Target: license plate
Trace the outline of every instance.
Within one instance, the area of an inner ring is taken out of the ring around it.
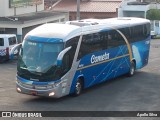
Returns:
[[[33,95],[37,95],[37,91],[31,91],[29,92]]]

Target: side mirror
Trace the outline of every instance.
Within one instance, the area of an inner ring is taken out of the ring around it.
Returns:
[[[11,49],[10,54],[10,59],[13,60],[14,59],[18,56],[20,49],[22,45],[22,43],[16,45]]]
[[[64,50],[60,52],[57,58],[57,65],[59,68],[62,64],[62,61],[64,56],[72,47],[71,46],[64,49]]]

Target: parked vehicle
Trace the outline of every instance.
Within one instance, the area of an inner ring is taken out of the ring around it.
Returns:
[[[151,22],[151,38],[156,38],[157,35],[160,35],[160,21],[154,20],[152,21]]]
[[[2,62],[10,59],[10,52],[11,48],[15,46],[17,43],[17,38],[15,34],[0,34],[0,62]]]

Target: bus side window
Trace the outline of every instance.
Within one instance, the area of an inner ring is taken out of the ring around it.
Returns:
[[[70,62],[70,57],[69,53],[66,53],[63,58],[62,65],[62,73],[63,75],[69,71],[71,67]]]
[[[101,32],[100,34],[101,44],[103,50],[107,49],[108,43],[108,32],[106,30],[105,32]]]
[[[72,47],[71,50],[68,51],[64,57],[65,57],[64,60],[65,58],[67,63],[64,63],[67,69],[69,70],[71,68],[75,54],[77,47],[80,36],[78,36],[73,38],[69,40],[68,40],[65,46],[66,48],[71,46]]]
[[[83,35],[81,44],[78,56],[78,59],[77,60],[81,59],[82,57],[88,54],[99,51],[103,49],[101,43],[102,45],[101,34],[99,33],[90,33],[92,34]]]
[[[150,33],[150,25],[148,24],[144,24],[143,29],[144,38],[149,37]]]
[[[84,35],[82,38],[81,46],[80,47],[78,55],[77,61],[81,59],[85,54],[88,54],[86,53],[88,48],[89,51],[89,49],[86,43],[87,43],[88,36]]]
[[[123,38],[125,37],[128,41],[129,40],[130,32],[129,28],[122,28],[118,30],[125,36],[124,37],[120,34],[120,33],[117,32],[118,34],[117,42],[118,46],[127,44],[125,43],[125,39]]]
[[[130,27],[131,33],[131,37],[130,41],[131,43],[134,42],[135,33],[134,26],[132,26]]]
[[[91,52],[89,53],[100,51],[102,50],[102,45],[101,47],[102,42],[101,35],[100,33],[94,33],[93,36],[93,41],[91,45],[90,43]]]
[[[150,29],[150,24],[148,23],[147,25],[146,23],[147,35],[146,37],[149,37],[151,32],[150,31],[151,27]]]
[[[109,30],[108,37],[108,48],[112,48],[116,46],[117,43],[115,41],[116,39],[115,30],[111,30],[110,32]]]

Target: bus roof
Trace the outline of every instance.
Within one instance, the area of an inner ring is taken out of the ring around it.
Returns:
[[[100,21],[99,20],[100,24],[107,24],[108,25],[109,24],[111,26],[118,26],[116,27],[121,26],[126,26],[130,25],[128,26],[136,25],[144,23],[150,23],[150,21],[146,19],[142,18],[128,17],[119,17],[117,18],[103,19]]]
[[[86,19],[82,20],[70,21],[66,22],[66,24],[54,23],[50,23],[42,25],[36,28],[29,32],[26,36],[36,36],[44,38],[57,38],[63,40],[64,42],[73,37],[83,34],[92,33],[107,29],[118,28],[127,26],[131,26],[140,24],[145,23],[150,23],[150,21],[146,19],[142,18],[124,17],[120,17],[122,18],[118,18],[100,19]]]
[[[28,33],[27,34],[25,37],[30,36],[45,38],[56,38],[64,40],[69,34],[80,34],[79,26],[71,25],[56,23],[46,23],[48,24],[44,24],[32,30]]]

